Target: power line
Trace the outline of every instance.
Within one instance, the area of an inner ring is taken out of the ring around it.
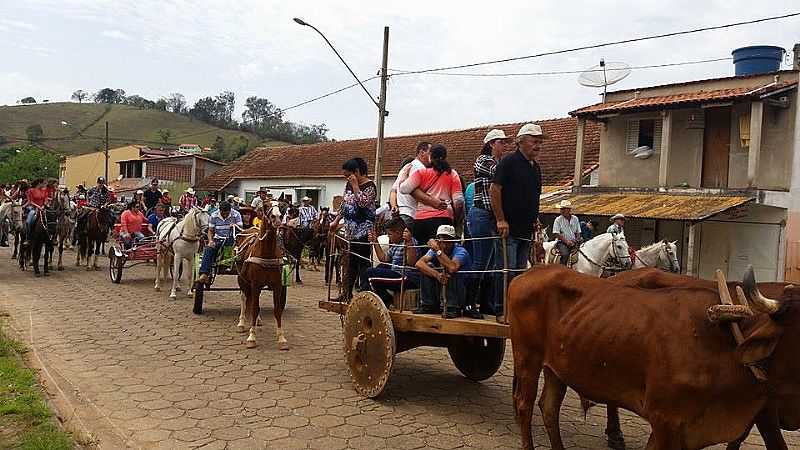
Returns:
[[[287,111],[313,102],[339,93],[357,86],[359,86],[359,83],[354,83],[347,86],[304,101],[293,105],[286,108],[282,108],[282,111]],[[365,79],[360,81],[363,83],[376,79],[381,77],[376,75]]]
[[[443,72],[431,72],[419,73],[405,70],[389,69],[395,72],[392,76],[417,75],[459,76],[462,77],[507,77],[540,76],[574,74],[597,72],[603,73],[604,69],[578,70],[550,71],[536,72],[502,73],[465,73]],[[626,67],[624,68],[609,68],[604,71],[610,72],[629,70],[636,70],[671,67],[701,64],[715,62],[732,60],[732,56],[719,58],[680,62]]]
[[[573,52],[644,41],[697,33],[723,29],[771,21],[800,16],[800,12],[794,12],[781,15],[738,22],[721,25],[698,28],[688,30],[644,36],[577,47],[566,49],[557,50],[522,56],[465,64],[433,68],[405,72],[408,74],[436,72],[495,64],[517,61]]]

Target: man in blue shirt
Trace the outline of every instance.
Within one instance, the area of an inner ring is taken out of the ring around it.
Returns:
[[[217,256],[217,252],[225,245],[233,245],[234,241],[234,226],[243,227],[242,218],[238,211],[232,209],[230,203],[226,202],[222,202],[219,206],[219,210],[212,215],[209,220],[208,239],[208,244],[204,249],[199,271],[200,275],[197,280],[198,283],[208,283],[211,267]]]
[[[421,289],[420,304],[415,313],[420,314],[441,314],[441,287],[444,286],[446,301],[445,318],[455,318],[463,315],[473,318],[482,318],[481,314],[471,305],[465,306],[466,292],[465,288],[466,274],[458,273],[463,270],[468,270],[471,266],[471,259],[469,253],[458,243],[454,227],[450,225],[440,225],[437,230],[437,238],[427,241],[430,249],[424,256],[417,261],[416,266],[421,273]]]
[[[402,269],[406,266],[414,266],[418,257],[417,250],[414,246],[418,243],[412,236],[403,219],[397,217],[388,221],[385,225],[390,245],[388,251],[384,252],[374,233],[369,231],[368,237],[381,264],[373,268],[369,268],[363,272],[361,286],[368,287],[382,298],[385,304],[390,305],[393,299],[393,292],[400,292],[401,286],[405,289],[418,289],[419,283],[419,275],[417,271],[409,268]]]
[[[152,227],[153,230],[157,230],[159,224],[161,220],[165,218],[164,206],[160,204],[156,206],[154,212],[150,214],[147,218],[148,221]]]

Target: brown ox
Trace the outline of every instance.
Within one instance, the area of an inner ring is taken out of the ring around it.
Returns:
[[[525,448],[532,449],[531,422],[539,375],[544,370],[545,384],[540,405],[553,449],[563,448],[558,431],[558,411],[568,385],[593,402],[618,405],[636,413],[651,423],[652,431],[647,450],[691,450],[737,439],[773,401],[780,405],[781,426],[790,430],[799,428],[800,404],[790,401],[800,394],[800,353],[794,344],[800,337],[800,310],[785,299],[794,290],[785,290],[783,303],[770,303],[753,286],[749,289],[755,311],[771,311],[740,321],[746,339],[738,349],[727,325],[709,323],[707,309],[719,303],[718,291],[703,287],[642,289],[588,276],[557,266],[536,269],[516,278],[509,288],[509,314],[515,366],[514,402]],[[758,383],[744,364],[766,360],[768,383]]]

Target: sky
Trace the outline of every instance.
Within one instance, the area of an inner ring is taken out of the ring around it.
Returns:
[[[0,0],[0,51],[4,63],[0,68],[0,104],[12,105],[25,96],[67,102],[74,90],[96,91],[106,86],[154,99],[180,91],[190,102],[228,89],[236,94],[238,118],[245,98],[256,95],[284,108],[353,83],[353,78],[318,34],[291,21],[299,16],[322,31],[360,77],[367,78],[379,72],[384,25],[389,27],[389,69],[414,70],[514,57],[636,37],[716,25],[800,11],[798,0],[702,0],[571,1],[537,0],[476,2],[454,1],[406,1],[138,0]],[[569,111],[598,102],[600,90],[579,85],[576,74],[516,77],[465,77],[427,74],[391,77],[388,84],[386,134],[390,136],[568,116]],[[582,70],[597,65],[600,59],[639,66],[730,57],[731,50],[745,45],[768,44],[791,49],[800,39],[800,16],[788,19],[722,30],[452,71],[459,73],[508,73]],[[355,88],[285,112],[288,120],[309,124],[326,123],[331,138],[374,137],[377,129],[377,109],[361,89]],[[633,71],[609,90],[733,75],[732,61]],[[378,79],[366,83],[375,98],[378,94]],[[790,52],[781,67],[791,68]]]

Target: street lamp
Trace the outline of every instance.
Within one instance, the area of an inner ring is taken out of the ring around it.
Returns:
[[[376,101],[343,58],[324,34],[314,26],[299,18],[293,18],[293,21],[299,25],[309,27],[319,34],[333,51],[358,83],[374,105],[378,108],[378,125],[375,164],[375,172],[376,196],[377,201],[382,204],[381,199],[382,161],[384,142],[385,117],[389,115],[386,110],[386,95],[388,76],[387,68],[388,64],[388,46],[389,28],[384,26],[384,34],[382,63],[380,75],[381,79],[380,98]]]
[[[105,120],[105,149],[104,151],[105,163],[104,177],[107,183],[108,181],[108,174],[109,152],[109,122]],[[80,137],[85,137],[79,129],[72,124],[66,121],[62,120],[60,124],[64,127],[68,127],[74,130]]]

